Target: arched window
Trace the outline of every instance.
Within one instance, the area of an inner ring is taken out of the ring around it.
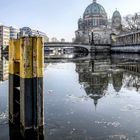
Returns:
[[[90,26],[90,20],[88,20],[88,26]]]
[[[93,20],[91,20],[91,28],[93,25]]]
[[[95,26],[95,19],[93,19],[93,26]]]
[[[95,19],[95,26],[97,26],[97,19]]]

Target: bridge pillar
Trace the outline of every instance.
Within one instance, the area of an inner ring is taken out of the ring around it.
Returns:
[[[126,37],[123,37],[124,40],[123,41],[124,46],[126,43]]]
[[[20,39],[10,41],[9,54],[9,119],[10,123],[20,125],[20,128],[22,135],[26,137],[27,134],[31,132],[39,131],[43,132],[44,119],[43,98],[43,68],[44,58],[43,51],[44,53],[42,38],[40,37],[31,37],[29,38],[25,37]]]
[[[137,44],[139,44],[139,33],[137,33]]]
[[[132,43],[133,37],[134,36],[130,35],[131,36],[130,43],[131,45]]]
[[[138,33],[138,44],[140,44],[140,33]]]
[[[138,33],[136,33],[136,44],[138,44]]]
[[[137,42],[137,34],[136,33],[134,34],[135,38],[135,45]]]
[[[135,34],[133,34],[133,44],[135,44]]]
[[[136,44],[138,44],[138,33],[136,33]]]
[[[128,35],[128,39],[127,43],[131,43],[131,35]]]

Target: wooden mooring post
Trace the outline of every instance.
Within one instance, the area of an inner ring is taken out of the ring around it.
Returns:
[[[9,53],[9,120],[10,124],[19,126],[21,131],[20,132],[25,138],[27,134],[31,132],[43,132],[44,120],[44,115],[43,94],[43,73],[44,55],[44,51],[42,39],[41,37],[22,37],[22,38],[14,40],[10,40]]]

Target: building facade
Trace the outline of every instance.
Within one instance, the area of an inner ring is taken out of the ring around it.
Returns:
[[[28,27],[24,27],[20,29],[20,36],[19,34],[20,37],[27,36],[39,36],[43,37],[43,41],[45,42],[49,42],[49,38],[47,37],[46,33],[42,32],[38,30],[34,30]]]
[[[52,37],[51,40],[51,42],[59,42],[59,41],[56,37]]]
[[[61,42],[66,42],[64,38],[63,39],[62,37]]]
[[[0,50],[5,48],[5,47],[9,45],[10,35],[10,28],[7,26],[1,25],[0,28]]]
[[[18,33],[19,35],[20,30],[11,26],[9,27],[10,29],[10,39],[17,39],[18,37]]]
[[[87,44],[91,43],[92,38],[94,38],[94,43],[99,44],[110,44],[110,36],[113,32],[113,34],[118,34],[121,32],[122,24],[122,19],[120,14],[117,10],[114,12],[111,20],[108,19],[107,14],[103,6],[96,2],[96,0],[92,0],[94,1],[88,6],[87,7],[84,12],[83,17],[78,20],[78,31],[77,29],[75,33],[76,39],[75,37],[75,42],[81,43],[85,43]]]

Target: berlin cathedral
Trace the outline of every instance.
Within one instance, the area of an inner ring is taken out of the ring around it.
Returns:
[[[80,18],[78,21],[78,29],[79,30],[75,31],[76,39],[75,37],[75,42],[79,43],[83,43],[87,44],[91,43],[91,38],[94,38],[94,43],[97,44],[110,44],[110,35],[113,34],[120,34],[120,33],[122,30],[122,18],[120,13],[118,10],[114,11],[113,16],[112,14],[112,19],[109,20],[107,16],[107,14],[103,6],[96,2],[96,0],[92,0],[94,1],[85,9],[83,16],[83,18]]]

